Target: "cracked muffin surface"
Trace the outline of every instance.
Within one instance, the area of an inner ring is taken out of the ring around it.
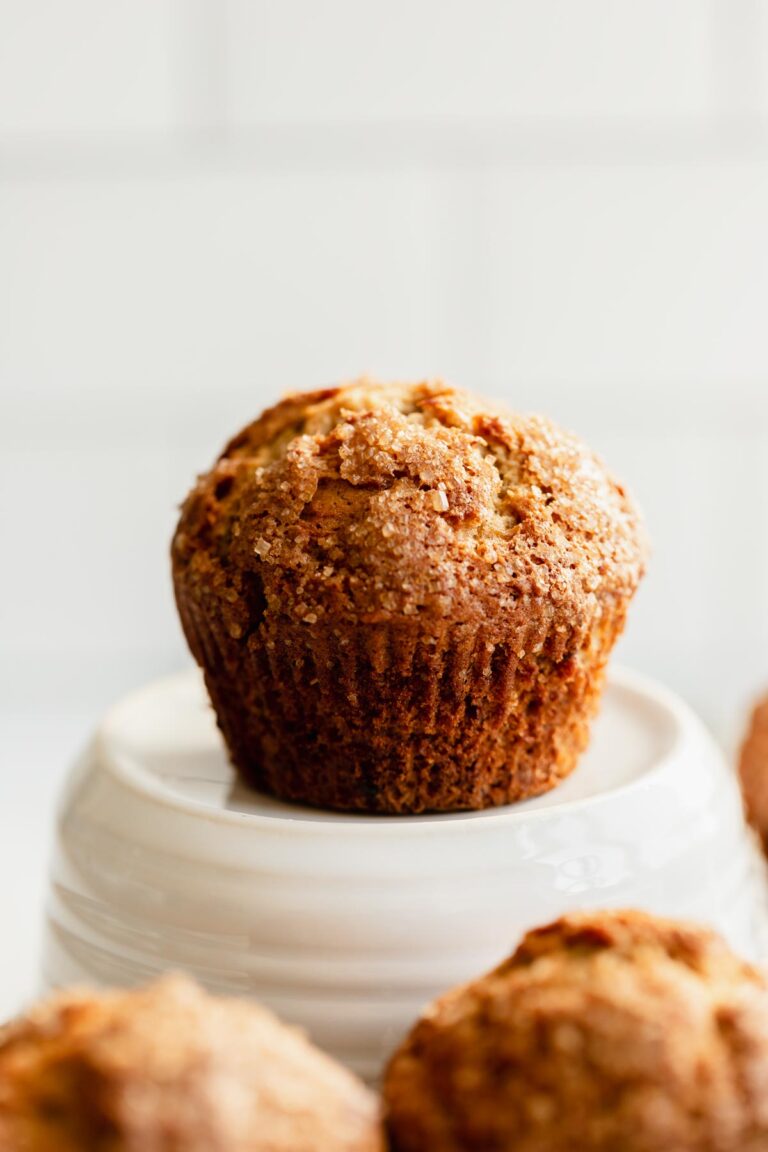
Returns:
[[[234,762],[248,782],[283,797],[333,807],[398,812],[482,807],[542,792],[569,772],[586,741],[588,722],[599,696],[603,668],[643,569],[644,543],[637,515],[625,492],[587,448],[544,418],[513,415],[440,383],[382,385],[362,380],[344,387],[291,396],[240,432],[184,504],[173,546],[174,583],[184,630],[205,678]]]
[[[572,915],[527,935],[513,956],[488,976],[447,994],[429,1008],[390,1063],[384,1082],[384,1100],[393,1152],[573,1152],[765,1152],[768,1148],[768,989],[764,975],[735,956],[718,936],[708,930],[631,912]]]
[[[172,975],[138,991],[68,992],[37,1005],[28,1015],[0,1030],[0,1147],[3,1152],[315,1152],[319,1147],[334,1152],[385,1152],[376,1099],[352,1075],[256,1004],[208,997],[190,979]]]

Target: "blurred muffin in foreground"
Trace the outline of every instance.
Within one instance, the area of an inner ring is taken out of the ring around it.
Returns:
[[[543,418],[514,415],[439,383],[381,385],[362,380],[344,387],[291,396],[244,429],[192,491],[184,506],[172,548],[176,596],[184,631],[205,678],[232,760],[247,782],[285,799],[333,808],[400,813],[481,808],[535,795],[552,787],[572,770],[587,741],[608,658],[643,570],[644,545],[637,515],[623,489],[581,442]]]
[[[755,706],[751,716],[749,728],[741,748],[739,763],[739,774],[748,819],[761,837],[764,848],[768,848],[768,696],[764,696]]]
[[[706,930],[632,912],[594,913],[568,917],[527,935],[512,958],[484,978],[447,994],[429,1009],[392,1060],[385,1077],[384,1098],[393,1152],[619,1152],[765,1152],[768,1148],[768,987],[763,975],[733,955],[719,937]]]
[[[212,999],[187,979],[173,975],[141,990],[98,993],[70,992],[44,1002],[0,1032],[0,1149],[4,1152],[317,1152],[384,1152],[375,1098],[351,1075],[262,1008],[240,1001]]]

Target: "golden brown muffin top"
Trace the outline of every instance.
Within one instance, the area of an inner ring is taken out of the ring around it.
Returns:
[[[173,975],[138,991],[68,992],[37,1006],[25,1017],[0,1031],[0,1149],[4,1152],[317,1152],[382,1152],[384,1146],[373,1096],[350,1074],[261,1007],[248,1002],[210,998],[189,979]]]
[[[757,702],[751,715],[749,728],[741,749],[739,764],[739,774],[748,818],[763,840],[764,845],[768,845],[768,695]]]
[[[762,974],[732,954],[720,938],[710,931],[633,912],[598,912],[569,916],[527,935],[513,956],[489,975],[438,1000],[418,1023],[387,1069],[384,1094],[395,1152],[573,1152],[764,1152],[768,1147],[768,986]]]
[[[360,380],[343,387],[289,396],[233,438],[214,469],[202,478],[186,502],[174,544],[174,561],[235,606],[226,611],[233,637],[251,627],[252,615],[239,580],[244,572],[256,573],[268,606],[312,626],[327,616],[375,622],[417,615],[475,621],[536,604],[538,617],[590,624],[601,596],[630,596],[643,572],[644,542],[636,513],[624,490],[579,440],[541,417],[514,415],[439,382],[385,385]],[[236,606],[242,597],[242,620]]]

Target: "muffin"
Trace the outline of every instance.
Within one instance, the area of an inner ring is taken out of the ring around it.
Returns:
[[[183,628],[205,680],[234,764],[248,784],[288,800],[337,809],[398,813],[478,809],[541,794],[569,774],[585,746],[607,659],[643,570],[644,544],[637,515],[624,490],[587,448],[544,418],[513,415],[439,383],[381,385],[362,380],[346,386],[288,397],[237,435],[185,501],[172,547],[174,585]]]
[[[141,990],[64,994],[36,1006],[28,1015],[0,1031],[0,1149],[4,1152],[316,1152],[384,1152],[377,1102],[355,1078],[255,1004],[210,998],[186,978],[171,976]]]
[[[763,975],[733,955],[717,935],[702,929],[631,912],[572,915],[526,936],[514,955],[492,973],[439,999],[424,1015],[390,1063],[383,1086],[392,1152],[662,1152],[765,1152],[768,1148],[768,986]]]
[[[742,745],[739,761],[739,774],[748,819],[761,838],[764,849],[768,849],[768,696],[761,699],[755,706],[752,713],[749,729]]]

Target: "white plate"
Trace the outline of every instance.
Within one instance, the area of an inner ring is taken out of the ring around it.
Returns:
[[[371,1079],[425,1002],[450,985],[477,975],[507,954],[525,929],[576,907],[635,906],[712,922],[745,954],[760,957],[765,926],[763,878],[732,774],[698,719],[676,697],[636,674],[613,670],[588,753],[570,779],[545,796],[509,807],[453,815],[406,817],[346,815],[291,806],[243,789],[234,779],[198,673],[192,672],[152,684],[111,709],[73,775],[63,798],[53,872],[44,972],[46,986],[76,983],[134,983],[170,967],[188,969],[213,990],[253,995],[310,1032],[318,1043]]]

